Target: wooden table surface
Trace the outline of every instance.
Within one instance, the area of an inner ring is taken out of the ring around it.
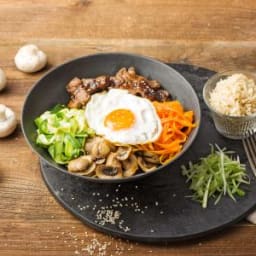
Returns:
[[[26,94],[33,84],[37,80],[50,68],[74,57],[100,52],[112,52],[117,51],[137,53],[153,57],[163,61],[194,64],[219,71],[234,68],[241,68],[251,70],[256,69],[256,2],[252,0],[215,0],[211,1],[197,0],[52,0],[45,1],[27,0],[0,0],[0,67],[4,69],[8,78],[8,88],[0,94],[0,103],[10,106],[17,114],[19,121],[22,106]],[[0,141],[0,255],[12,256],[17,255],[23,256],[38,255],[50,256],[63,255],[144,255],[209,256],[214,255],[227,256],[235,255],[248,256],[256,255],[256,227],[244,221],[215,235],[193,241],[161,245],[139,244],[118,239],[99,233],[83,224],[60,206],[48,191],[40,175],[38,158],[30,149],[25,141],[19,126],[13,135]],[[35,74],[24,74],[16,69],[13,60],[17,49],[25,43],[37,43],[49,56],[49,66],[44,70]]]

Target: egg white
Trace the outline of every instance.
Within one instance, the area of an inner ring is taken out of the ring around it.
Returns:
[[[114,143],[135,145],[136,144],[143,144],[156,141],[159,137],[162,131],[162,127],[161,122],[152,103],[147,99],[130,94],[127,90],[117,89],[111,89],[107,92],[94,94],[86,105],[85,114],[88,124],[95,131],[97,135],[101,135],[110,141]],[[135,123],[129,128],[118,130],[114,130],[104,125],[104,120],[109,113],[118,109],[128,109],[135,115]]]

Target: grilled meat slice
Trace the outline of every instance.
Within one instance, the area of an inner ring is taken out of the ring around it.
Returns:
[[[132,94],[146,98],[152,101],[166,101],[171,98],[167,90],[162,89],[158,81],[154,80],[149,80],[142,76],[136,74],[134,67],[127,68],[129,69],[124,68],[120,69],[115,76],[100,76],[96,78],[92,78],[80,79],[76,77],[70,81],[66,88],[68,93],[70,94],[70,101],[67,105],[71,108],[80,108],[86,105],[92,94],[113,88],[126,89]]]
[[[109,88],[110,82],[109,76],[100,76],[94,79],[90,78],[86,79],[82,79],[83,88],[87,91],[90,95],[107,89],[108,86]]]
[[[81,86],[79,86],[74,92],[71,96],[71,98],[68,104],[68,107],[71,108],[80,108],[85,105],[89,101],[90,97],[90,94]]]
[[[67,86],[67,91],[70,95],[70,100],[68,104],[68,107],[73,108],[80,108],[84,106],[89,101],[91,93],[92,94],[105,90],[108,86],[110,82],[109,77],[105,76],[100,76],[95,79],[89,78],[80,80],[79,78],[75,78],[71,80]]]
[[[80,85],[81,87],[82,81],[82,80],[76,77],[74,78],[70,81],[66,87],[67,92],[72,95],[76,90]]]

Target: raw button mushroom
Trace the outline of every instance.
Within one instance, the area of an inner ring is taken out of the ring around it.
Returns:
[[[6,86],[6,76],[3,70],[0,68],[0,91],[4,89]]]
[[[45,53],[39,49],[37,45],[31,44],[27,44],[29,45],[25,45],[19,49],[16,55],[14,60],[17,68],[22,71],[28,73],[32,73],[40,70],[46,66],[47,62],[47,57]]]
[[[2,104],[0,104],[0,138],[2,138],[6,137],[12,133],[15,129],[17,125],[17,120],[14,112],[9,108]]]
[[[253,211],[252,213],[247,216],[247,221],[251,222],[252,224],[256,224],[256,211]]]

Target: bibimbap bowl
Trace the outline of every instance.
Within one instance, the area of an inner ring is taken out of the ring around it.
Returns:
[[[77,58],[67,62],[49,71],[38,81],[37,81],[28,94],[24,103],[21,120],[23,132],[28,143],[41,159],[59,171],[74,175],[93,182],[102,182],[117,183],[135,180],[145,177],[162,169],[170,170],[172,163],[186,152],[194,141],[199,130],[201,113],[198,99],[196,94],[191,85],[176,71],[162,62],[146,57],[134,54],[118,53],[101,53]],[[171,95],[172,100],[178,100],[182,105],[185,110],[192,110],[194,115],[194,120],[195,126],[190,133],[180,152],[175,155],[170,162],[161,165],[152,171],[146,172],[139,172],[133,176],[111,179],[98,178],[78,175],[74,172],[69,172],[66,165],[57,164],[51,157],[47,150],[41,147],[36,143],[38,134],[36,125],[34,121],[41,114],[59,104],[67,104],[70,99],[69,95],[66,90],[66,86],[74,77],[85,78],[94,78],[103,75],[114,75],[119,69],[124,68],[135,67],[136,73],[148,79],[158,81],[164,89],[168,91]]]

